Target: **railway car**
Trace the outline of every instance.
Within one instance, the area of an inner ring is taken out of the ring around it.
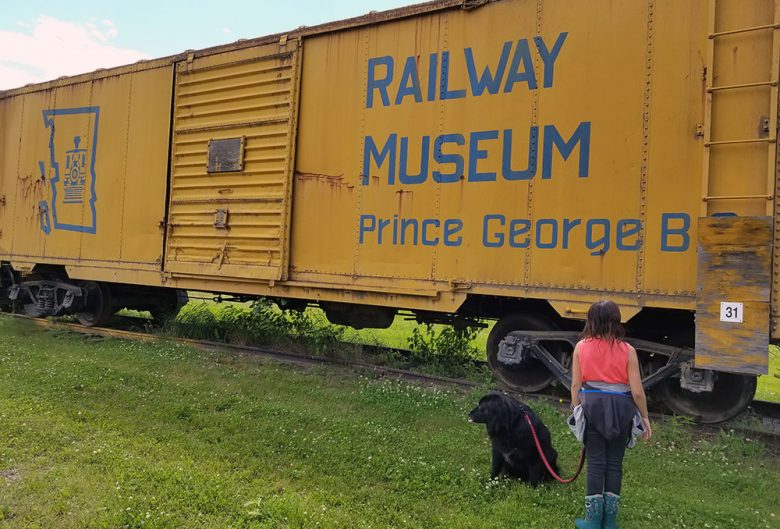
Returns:
[[[293,310],[317,302],[332,322],[357,327],[388,327],[399,310],[410,311],[421,321],[468,325],[480,319],[497,319],[488,340],[487,357],[498,379],[512,390],[537,391],[554,382],[568,383],[572,343],[591,303],[608,297],[619,304],[630,336],[640,353],[645,386],[671,410],[714,423],[736,415],[754,398],[756,376],[767,372],[768,344],[778,340],[780,241],[777,144],[780,59],[780,2],[776,0],[585,0],[442,0],[85,74],[0,92],[0,299],[35,316],[73,313],[86,325],[98,325],[120,307],[147,309],[157,316],[175,310],[183,290],[200,290],[249,298],[268,297]]]

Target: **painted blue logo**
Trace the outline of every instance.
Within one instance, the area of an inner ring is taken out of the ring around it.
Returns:
[[[96,233],[97,221],[95,202],[97,201],[96,188],[97,175],[95,169],[100,107],[82,107],[48,110],[43,111],[44,126],[49,130],[49,164],[53,174],[50,180],[52,192],[50,208],[43,201],[38,207],[45,212],[46,222],[42,214],[41,229],[48,234],[53,229],[79,232],[92,234]],[[42,172],[46,172],[44,162],[39,162]],[[47,220],[51,213],[51,224]]]
[[[86,149],[80,149],[79,146],[81,140],[81,136],[74,136],[74,149],[67,151],[65,172],[63,180],[64,200],[64,204],[83,204],[83,198],[84,188],[86,181],[86,177],[85,173],[87,161],[87,153]]]

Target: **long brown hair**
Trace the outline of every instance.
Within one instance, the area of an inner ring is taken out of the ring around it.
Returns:
[[[588,309],[587,320],[582,334],[582,338],[599,338],[614,342],[621,339],[625,336],[625,332],[621,323],[621,316],[619,308],[616,303],[608,300],[596,302]]]

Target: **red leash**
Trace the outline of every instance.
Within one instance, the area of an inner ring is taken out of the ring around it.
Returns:
[[[585,447],[582,448],[580,459],[578,467],[574,475],[568,479],[563,479],[554,472],[543,451],[542,447],[528,413],[524,412],[524,417],[530,428],[536,447],[541,458],[549,473],[558,481],[565,484],[573,482],[579,475],[584,465],[585,457]]]

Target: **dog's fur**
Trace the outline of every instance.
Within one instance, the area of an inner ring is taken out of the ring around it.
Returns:
[[[469,413],[470,422],[484,423],[492,446],[492,455],[491,478],[495,478],[501,473],[518,478],[535,486],[552,478],[540,457],[529,426],[523,415],[528,414],[538,437],[544,453],[553,470],[558,474],[557,459],[557,452],[552,446],[550,432],[536,413],[528,406],[511,397],[498,392],[491,392],[480,399],[478,406]]]

